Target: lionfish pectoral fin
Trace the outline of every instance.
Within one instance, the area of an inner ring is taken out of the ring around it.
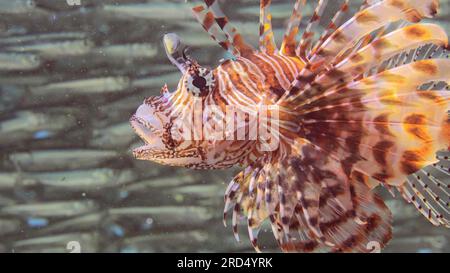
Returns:
[[[450,119],[448,113],[450,105],[450,94],[445,90],[450,82],[450,59],[428,59],[414,62],[384,71],[376,75],[329,89],[325,92],[305,97],[307,102],[298,103],[298,110],[307,132],[305,138],[339,159],[347,174],[354,169],[388,187],[398,187],[408,201],[413,202],[420,211],[433,223],[448,226],[449,215],[448,200],[444,202],[441,198],[448,198],[448,185],[449,181],[448,158],[441,156],[439,163],[432,165],[435,160],[435,152],[450,147]],[[432,85],[431,90],[423,90],[419,88],[428,82],[435,83],[444,82],[444,84]],[[435,191],[431,189],[433,185],[439,188]],[[425,171],[434,167],[434,171]]]
[[[402,20],[406,20],[414,22],[418,22],[425,17],[431,17],[435,14],[438,7],[437,0],[426,0],[422,1],[408,0],[393,1],[383,0],[367,7],[359,12],[345,23],[328,34],[328,38],[323,41],[313,50],[313,54],[308,54],[309,58],[301,57],[309,62],[297,76],[286,93],[286,97],[290,97],[295,96],[312,84],[320,72],[333,69],[335,64],[341,60],[342,56],[353,49],[358,49],[357,42],[364,41],[358,46],[363,46],[371,41],[373,37],[369,34],[378,29],[381,29],[390,23]],[[311,35],[307,35],[308,30],[307,28],[297,49],[298,56],[306,56],[308,50],[311,45],[312,39]],[[320,1],[315,13],[320,12],[326,1]],[[317,24],[318,19],[312,17],[310,24],[311,27]],[[380,33],[384,33],[383,29]]]
[[[444,29],[434,24],[419,24],[411,25],[395,30],[388,34],[380,37],[341,61],[328,71],[315,79],[310,85],[319,86],[321,90],[326,90],[336,84],[350,82],[369,75],[374,69],[379,73],[396,68],[405,63],[408,59],[414,62],[418,61],[419,54],[423,60],[433,57],[438,48],[442,49],[441,55],[445,53],[445,48],[448,44],[448,38]],[[308,103],[324,96],[324,93],[314,94],[317,96],[311,96],[314,89],[310,89],[302,93],[297,99]],[[424,46],[437,46],[435,51],[428,50],[424,50]],[[410,59],[409,55],[414,55]],[[385,63],[389,61],[388,65]],[[420,51],[426,51],[425,53]]]
[[[444,29],[437,25],[433,24],[414,24],[396,30],[372,42],[357,52],[347,58],[336,65],[335,69],[344,75],[350,77],[359,75],[367,72],[378,64],[380,66],[386,61],[398,54],[430,44],[446,47],[448,44],[448,38]],[[326,79],[327,83],[332,83],[334,79]],[[416,51],[415,54],[418,55],[421,51]]]
[[[236,28],[229,23],[229,19],[225,15],[221,9],[217,0],[205,0],[206,8],[202,5],[198,5],[192,9],[197,20],[216,42],[226,50],[237,56],[246,56],[253,53],[254,49],[250,45],[246,43],[242,35],[238,32]]]
[[[280,162],[265,163],[263,167],[251,168],[238,174],[228,188],[226,195],[227,204],[235,203],[238,210],[233,213],[246,215],[249,229],[249,233],[253,246],[259,250],[257,242],[257,234],[264,220],[270,222],[275,237],[282,250],[286,252],[308,252],[320,250],[324,251],[365,252],[373,251],[367,247],[374,240],[381,248],[391,239],[391,214],[381,199],[371,192],[371,188],[365,183],[346,175],[339,163],[325,152],[312,144],[307,143],[298,148],[301,152],[284,159]],[[250,188],[251,181],[257,184]]]
[[[450,229],[450,207],[449,203],[450,189],[450,150],[442,150],[437,153],[438,162],[425,167],[417,172],[407,177],[407,181],[399,187],[401,193],[405,200],[413,204],[429,221],[435,225],[442,225]]]
[[[422,1],[408,0],[393,1],[385,0],[376,3],[359,12],[345,24],[335,30],[322,44],[311,58],[312,61],[322,58],[329,62],[333,63],[332,60],[341,54],[345,50],[354,46],[356,42],[368,34],[392,22],[402,20],[406,20],[412,22],[418,22],[425,17],[432,17],[437,11],[438,5],[436,0],[426,0]]]

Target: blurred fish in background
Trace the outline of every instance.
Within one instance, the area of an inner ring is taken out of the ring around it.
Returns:
[[[70,252],[74,250],[86,252],[253,252],[253,248],[246,238],[237,244],[222,224],[223,191],[234,171],[197,172],[137,161],[132,158],[131,149],[140,143],[129,125],[128,119],[145,97],[158,94],[163,82],[174,88],[180,77],[178,70],[167,59],[161,40],[165,33],[176,32],[190,47],[191,54],[201,63],[212,66],[227,57],[194,20],[190,10],[195,1],[169,0],[0,0],[0,252]],[[387,202],[394,215],[394,238],[384,252],[450,252],[450,235],[445,227],[435,228],[419,214],[414,207],[392,197]],[[223,5],[227,12],[249,41],[256,45],[258,38],[259,0],[233,0],[233,8]],[[271,8],[275,35],[280,40],[285,28],[286,20],[292,13],[292,1],[274,1]],[[450,0],[441,0],[441,8],[437,23],[450,32]],[[261,241],[262,251],[278,251],[276,243],[268,233]],[[304,25],[313,12],[312,5],[306,5]],[[362,0],[351,1],[353,9],[360,7]],[[74,241],[79,248],[72,248]],[[382,190],[384,196],[390,195]]]

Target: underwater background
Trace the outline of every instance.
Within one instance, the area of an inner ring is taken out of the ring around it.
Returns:
[[[141,144],[129,125],[128,119],[146,97],[158,94],[165,82],[173,91],[181,75],[166,57],[161,40],[164,33],[175,32],[191,47],[191,53],[203,65],[215,66],[225,53],[215,44],[194,19],[189,9],[194,1],[174,0],[0,0],[0,252],[253,252],[244,226],[240,227],[241,243],[235,241],[230,227],[226,228],[222,224],[223,193],[235,170],[221,171],[197,171],[162,166],[132,159],[131,148]],[[450,252],[450,231],[443,227],[434,227],[411,205],[407,205],[400,196],[394,199],[384,189],[380,189],[394,215],[394,237],[384,252]],[[232,21],[249,40],[256,44],[258,37],[259,0],[227,0],[223,6]],[[294,0],[274,0],[272,6],[274,25],[279,41],[291,12]],[[437,22],[450,33],[450,0],[441,0],[441,9]],[[263,251],[278,251],[271,235],[262,233]],[[356,10],[362,1],[354,0],[351,9]],[[304,14],[312,15],[311,3]]]

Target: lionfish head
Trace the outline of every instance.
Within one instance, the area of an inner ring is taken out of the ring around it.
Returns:
[[[165,34],[164,43],[167,55],[173,64],[177,66],[183,74],[175,92],[169,92],[167,85],[162,88],[161,95],[147,98],[130,119],[131,126],[144,142],[143,146],[134,149],[133,153],[137,159],[153,161],[164,165],[179,166],[194,168],[208,169],[215,168],[213,155],[222,149],[220,145],[225,145],[197,139],[189,129],[193,126],[191,115],[213,90],[215,86],[214,72],[200,66],[197,62],[186,55],[186,49],[175,34]]]

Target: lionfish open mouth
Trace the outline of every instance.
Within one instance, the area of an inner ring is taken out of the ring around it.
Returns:
[[[148,151],[154,148],[154,144],[156,137],[152,128],[144,119],[140,117],[135,114],[130,118],[130,122],[131,126],[136,133],[141,139],[144,143],[144,145],[133,149],[133,155],[138,159],[144,159],[144,158]]]

